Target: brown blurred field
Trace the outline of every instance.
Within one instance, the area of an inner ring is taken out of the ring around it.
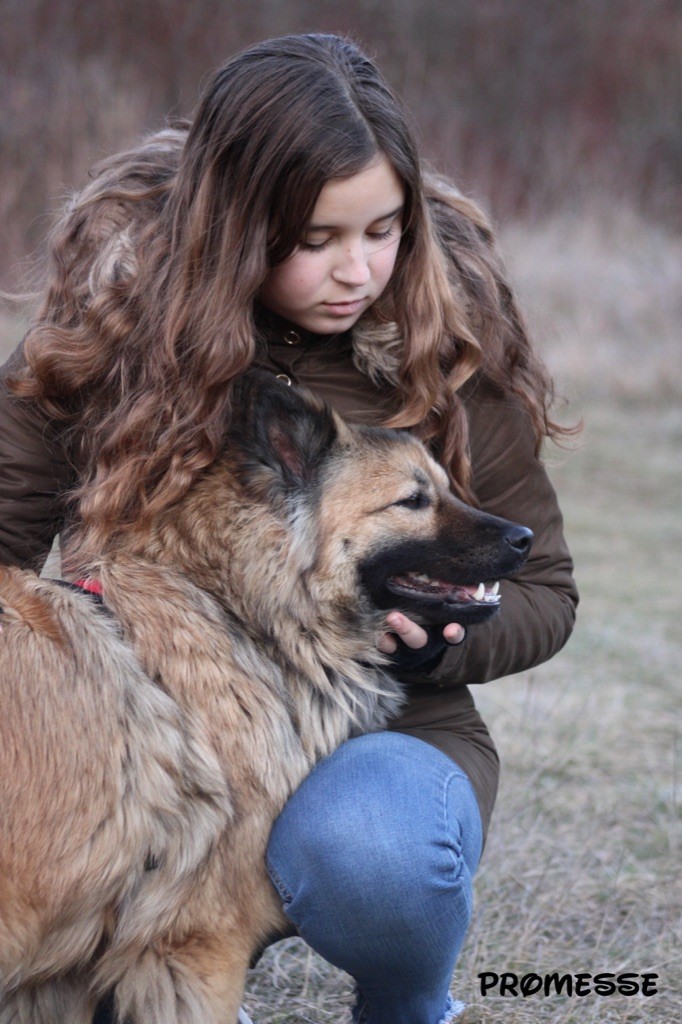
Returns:
[[[477,909],[452,990],[470,1004],[466,1024],[672,1023],[682,1019],[682,890],[680,880],[679,783],[680,664],[682,653],[682,315],[680,72],[682,9],[674,0],[586,0],[554,5],[538,0],[299,2],[213,2],[78,0],[0,0],[3,101],[0,164],[5,240],[0,265],[4,286],[17,287],[64,191],[79,184],[92,161],[158,123],[164,112],[189,113],[202,73],[245,42],[293,29],[347,30],[375,51],[397,88],[408,98],[430,156],[485,202],[500,225],[501,244],[537,343],[568,402],[560,414],[568,420],[584,417],[585,430],[571,451],[547,450],[547,459],[560,496],[582,596],[578,627],[565,651],[543,668],[478,688],[476,698],[496,737],[504,767],[502,791],[477,885]],[[298,940],[272,946],[251,976],[246,1004],[259,1024],[347,1021],[350,981],[323,963]],[[656,972],[660,991],[653,997],[480,997],[477,975],[485,971],[525,973]],[[0,354],[8,351],[20,336],[24,321],[8,308],[0,320]]]
[[[554,4],[544,0],[291,0],[144,0],[0,0],[0,218],[3,224],[0,278],[6,282],[17,256],[25,256],[39,245],[59,197],[82,182],[88,167],[114,149],[130,143],[168,115],[190,116],[203,76],[232,53],[255,40],[292,31],[332,31],[350,34],[377,56],[388,77],[409,106],[426,154],[456,175],[463,188],[485,198],[497,218],[543,216],[558,209],[575,212],[589,200],[630,205],[666,226],[682,227],[680,183],[682,167],[682,8],[678,0],[580,0]]]

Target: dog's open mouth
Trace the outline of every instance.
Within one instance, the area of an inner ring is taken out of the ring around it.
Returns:
[[[420,601],[444,603],[462,606],[495,607],[500,605],[499,582],[470,585],[457,584],[433,578],[423,573],[408,572],[401,575],[389,577],[386,582],[387,589],[398,595],[415,598]]]

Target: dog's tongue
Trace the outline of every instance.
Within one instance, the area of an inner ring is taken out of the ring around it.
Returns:
[[[454,584],[427,576],[424,574],[408,573],[402,576],[393,577],[393,581],[399,586],[425,594],[438,595],[453,602],[462,603],[469,601],[483,600],[486,592],[485,585],[482,583],[475,585]]]

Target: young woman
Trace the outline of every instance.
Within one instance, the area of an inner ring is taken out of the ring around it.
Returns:
[[[550,384],[531,348],[480,210],[422,166],[404,112],[372,62],[346,39],[311,34],[265,41],[236,56],[212,77],[193,122],[163,131],[104,164],[65,212],[53,236],[48,277],[40,308],[22,346],[5,367],[0,406],[0,554],[5,562],[40,565],[56,532],[67,538],[68,563],[75,571],[113,531],[144,530],[151,517],[176,500],[214,459],[230,408],[230,383],[253,364],[316,391],[350,420],[409,428],[432,447],[459,495],[535,531],[534,551],[521,573],[502,584],[502,613],[466,633],[455,623],[427,631],[395,612],[378,641],[410,688],[409,706],[390,731],[351,740],[315,770],[294,795],[274,827],[268,852],[269,871],[293,926],[321,955],[356,978],[358,994],[354,1020],[375,1024],[430,1024],[455,1019],[462,1007],[448,995],[452,972],[470,918],[474,875],[495,798],[498,768],[495,748],[466,687],[542,663],[560,648],[571,631],[577,599],[556,498],[537,454],[544,438],[559,432],[549,417]]]

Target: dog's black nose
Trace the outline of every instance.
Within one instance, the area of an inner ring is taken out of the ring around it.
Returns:
[[[508,530],[505,536],[506,543],[520,556],[527,556],[530,550],[533,538],[533,532],[528,528],[518,525],[513,525]]]

